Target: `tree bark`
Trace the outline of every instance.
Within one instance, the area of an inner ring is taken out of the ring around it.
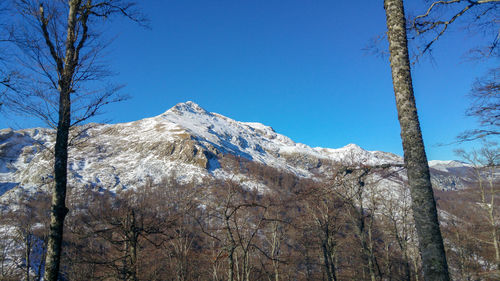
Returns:
[[[498,243],[497,227],[496,225],[493,217],[491,213],[490,215],[490,219],[492,222],[492,234],[493,242],[495,253],[495,258],[497,270],[497,271],[500,276],[500,249]]]
[[[324,258],[324,264],[327,275],[327,280],[329,281],[333,281],[333,277],[330,269],[330,265],[329,260],[327,247],[326,243],[328,242],[324,241],[323,240],[322,246]]]
[[[25,240],[25,260],[26,264],[25,279],[26,281],[30,281],[30,267],[31,261],[30,256],[31,258],[32,239],[31,234],[29,231],[26,235]]]
[[[497,233],[497,227],[494,213],[496,192],[495,192],[493,180],[493,176],[495,172],[493,167],[490,167],[490,173],[489,171],[488,181],[490,189],[490,195],[491,197],[489,205],[485,204],[483,205],[488,206],[488,210],[490,225],[492,229],[492,242],[494,247],[495,253],[495,258],[497,273],[500,277],[500,248],[498,244]],[[483,202],[485,197],[483,194]]]
[[[55,148],[55,163],[54,167],[55,181],[55,185],[52,191],[52,200],[50,226],[45,266],[44,280],[51,281],[56,281],[58,277],[63,236],[64,220],[68,210],[65,204],[67,183],[68,140],[70,120],[70,104],[69,93],[61,93],[60,104],[59,117]]]
[[[390,55],[390,61],[392,72],[392,77],[401,132],[404,154],[404,159],[407,171],[412,201],[412,208],[418,237],[420,253],[422,260],[423,273],[425,280],[450,280],[443,242],[439,225],[436,206],[431,183],[429,169],[417,113],[412,83],[406,31],[406,25],[403,2],[402,0],[384,0],[384,7],[386,12]]]
[[[76,65],[75,58],[75,29],[80,1],[73,0],[68,3],[69,7],[69,13],[67,23],[67,36],[65,44],[66,51],[63,64],[61,58],[58,57],[56,53],[52,52],[54,47],[50,40],[47,29],[47,23],[43,13],[43,6],[40,7],[41,17],[45,40],[51,51],[55,61],[58,63],[58,71],[61,75],[58,82],[59,100],[59,115],[54,153],[54,176],[55,184],[52,190],[52,197],[50,227],[45,266],[44,280],[49,281],[57,281],[59,271],[63,237],[64,220],[68,212],[68,210],[65,204],[67,184],[68,141],[71,122],[71,104],[70,95],[72,91],[72,81]]]
[[[230,246],[228,257],[228,280],[230,281],[234,281],[234,256],[235,248],[232,246]]]

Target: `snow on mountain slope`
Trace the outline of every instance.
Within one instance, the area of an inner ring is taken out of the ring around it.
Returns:
[[[463,168],[472,167],[469,164],[454,160],[449,160],[445,161],[441,160],[433,160],[429,161],[429,167],[440,171],[449,172],[451,169],[456,168]]]
[[[219,161],[223,155],[230,154],[295,174],[300,177],[312,177],[327,170],[326,163],[341,162],[349,164],[362,163],[369,165],[396,163],[402,163],[402,158],[391,153],[376,151],[367,151],[352,143],[339,149],[321,148],[313,148],[301,143],[296,143],[287,137],[275,132],[272,128],[259,123],[236,121],[216,113],[208,112],[193,102],[179,103],[159,116],[127,123],[113,124],[93,124],[79,140],[79,144],[71,147],[69,163],[69,183],[74,186],[102,187],[113,190],[139,186],[149,180],[158,181],[166,177],[173,177],[180,181],[200,181],[207,177],[235,177],[228,171],[222,171]],[[0,196],[16,186],[32,190],[45,186],[52,181],[52,157],[49,149],[53,146],[53,131],[46,129],[31,129],[16,131],[5,129],[0,131]],[[259,183],[247,181],[247,186],[258,186]],[[243,174],[236,177],[245,178]]]
[[[191,134],[202,143],[216,147],[225,153],[231,153],[267,165],[294,170],[295,167],[286,166],[282,161],[279,156],[299,153],[333,161],[340,161],[345,160],[351,156],[359,160],[369,162],[366,164],[377,164],[393,162],[401,162],[401,158],[393,154],[381,152],[371,152],[364,150],[357,145],[351,144],[339,149],[312,148],[300,143],[296,143],[287,137],[275,132],[272,128],[259,123],[245,122],[239,122],[216,113],[209,113],[193,102],[185,102],[177,105],[163,114],[154,118],[160,122],[168,121],[177,124]],[[299,170],[294,171],[299,174],[308,175],[307,171]]]

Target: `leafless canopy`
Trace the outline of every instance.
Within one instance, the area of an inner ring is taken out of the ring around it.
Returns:
[[[11,87],[13,80],[13,73],[9,73],[6,67],[5,60],[7,59],[5,47],[5,42],[7,42],[6,28],[5,15],[7,12],[7,7],[4,3],[0,3],[0,106],[4,105],[3,104],[3,98],[7,90]]]
[[[4,101],[7,108],[13,112],[37,117],[50,126],[56,128],[57,122],[61,73],[65,72],[64,59],[69,48],[74,50],[75,71],[70,82],[72,101],[72,126],[84,123],[90,118],[96,115],[104,105],[122,100],[124,96],[118,95],[118,90],[123,86],[110,83],[107,78],[112,74],[106,66],[103,57],[102,51],[109,45],[110,41],[105,38],[106,34],[100,31],[99,27],[109,23],[110,18],[116,15],[121,15],[141,24],[146,25],[144,17],[136,10],[133,2],[118,0],[87,1],[80,0],[82,8],[78,11],[75,32],[76,39],[74,46],[66,46],[66,41],[68,29],[66,25],[68,17],[67,10],[67,1],[11,0],[8,4],[11,22],[2,29],[7,30],[7,41],[13,53],[10,60],[6,61],[0,80],[5,91]]]
[[[476,118],[480,128],[466,131],[457,137],[459,141],[468,141],[483,138],[489,136],[500,135],[500,68],[496,68],[491,70],[483,77],[477,79],[469,95],[472,102],[466,113],[469,116]]]
[[[472,55],[483,57],[498,56],[498,45],[500,38],[500,24],[498,16],[500,13],[500,0],[442,0],[438,1],[428,1],[429,5],[426,11],[410,20],[410,30],[414,33],[413,38],[419,37],[423,39],[423,44],[420,51],[421,54],[431,50],[432,45],[452,26],[456,26],[460,22],[465,23],[463,27],[471,33],[481,33],[490,38],[489,42],[487,46],[479,46],[471,51]]]

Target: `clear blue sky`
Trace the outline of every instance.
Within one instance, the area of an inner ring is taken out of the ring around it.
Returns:
[[[236,120],[260,122],[272,127],[278,132],[306,145],[336,148],[353,142],[366,149],[387,151],[402,155],[402,150],[388,59],[371,55],[363,50],[374,36],[383,34],[385,30],[385,17],[382,0],[347,1],[259,0],[151,0],[138,2],[150,19],[152,30],[146,30],[124,20],[118,20],[106,31],[110,37],[118,35],[109,50],[107,59],[112,70],[118,73],[112,80],[126,85],[123,91],[131,96],[130,100],[108,107],[102,117],[115,122],[127,122],[160,114],[177,103],[192,100],[209,111],[220,113]],[[414,67],[413,74],[415,91],[423,133],[429,159],[454,159],[453,150],[456,146],[439,147],[435,144],[451,142],[458,133],[474,126],[474,120],[464,116],[464,112],[469,102],[466,97],[474,78],[484,73],[489,66],[464,60],[466,36],[451,32],[436,45],[433,62],[428,59]],[[10,126],[15,119],[0,121],[0,127]],[[414,9],[420,1],[407,1]]]

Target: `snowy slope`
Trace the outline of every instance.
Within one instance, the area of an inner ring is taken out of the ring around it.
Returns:
[[[167,177],[173,177],[180,181],[200,181],[207,177],[235,177],[227,171],[222,171],[219,160],[224,154],[230,154],[292,173],[300,177],[314,177],[328,169],[328,163],[340,162],[349,164],[360,163],[371,165],[395,163],[402,163],[402,158],[391,153],[376,151],[367,151],[353,143],[338,149],[312,147],[296,142],[285,136],[275,132],[272,128],[259,123],[239,122],[216,113],[208,112],[192,101],[178,104],[159,116],[127,123],[113,124],[91,124],[90,127],[70,150],[69,173],[70,184],[74,186],[101,187],[113,190],[137,187],[149,180],[158,181]],[[52,160],[50,149],[53,145],[53,131],[46,129],[31,129],[16,131],[5,129],[0,131],[0,196],[17,186],[33,191],[39,188],[45,188],[51,181]],[[443,163],[435,167],[446,167]]]
[[[433,160],[429,161],[429,167],[440,171],[448,172],[454,169],[455,168],[464,168],[471,167],[469,164],[462,162],[454,160],[442,161],[444,160]]]

